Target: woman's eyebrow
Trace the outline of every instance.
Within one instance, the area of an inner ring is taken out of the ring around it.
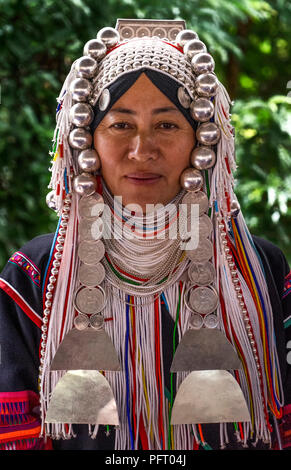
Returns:
[[[166,106],[168,107],[156,108],[152,110],[152,114],[156,115],[157,114],[168,112],[179,112],[179,111],[176,107],[170,106]],[[120,113],[125,114],[136,115],[137,113],[131,109],[119,107],[117,108],[113,108],[108,112],[111,113]]]

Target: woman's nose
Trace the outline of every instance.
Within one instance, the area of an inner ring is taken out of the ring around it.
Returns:
[[[129,150],[128,154],[128,158],[132,160],[145,161],[150,159],[155,160],[158,156],[158,150],[153,138],[153,136],[147,133],[139,133],[131,141]]]

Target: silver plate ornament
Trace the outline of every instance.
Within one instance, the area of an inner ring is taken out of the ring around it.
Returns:
[[[78,251],[78,255],[81,261],[86,264],[91,265],[97,264],[103,257],[105,253],[105,248],[104,243],[100,240],[92,242],[90,241],[82,241],[79,245]]]
[[[120,370],[120,365],[116,351],[110,338],[104,329],[96,330],[90,327],[81,331],[74,328],[69,331],[61,343],[52,361],[51,370],[76,370],[80,369],[87,370]]]
[[[99,424],[119,426],[119,421],[117,407],[112,391],[108,382],[102,374],[96,370],[71,370],[64,375],[59,381],[53,391],[46,415],[45,422],[50,423]]]
[[[75,307],[79,313],[88,314],[92,314],[100,312],[105,307],[106,298],[103,290],[99,287],[94,288],[86,287],[82,287],[76,292],[75,299]]]
[[[78,274],[79,280],[81,284],[87,287],[94,287],[100,284],[104,280],[105,276],[105,268],[100,262],[95,265],[91,266],[83,264],[80,265]]]
[[[92,194],[94,195],[88,196],[84,196],[80,199],[78,208],[80,217],[91,218],[91,217],[96,218],[100,216],[103,212],[104,208],[104,200],[101,194],[97,193]]]
[[[186,89],[182,87],[179,87],[177,92],[177,96],[180,103],[185,109],[187,109],[189,108],[191,103],[191,99]]]
[[[198,247],[194,250],[186,250],[186,256],[191,260],[195,262],[204,262],[209,261],[213,254],[213,250],[212,243],[207,239],[203,239],[205,240],[199,240],[199,242]]]
[[[234,347],[220,330],[203,328],[199,329],[192,328],[186,331],[179,344],[175,353],[171,367],[171,372],[199,370],[213,370],[217,369],[228,370],[238,370],[242,368],[242,364],[238,356]]]
[[[207,196],[203,191],[198,191],[196,192],[189,192],[185,194],[181,201],[181,204],[184,204],[188,206],[192,204],[197,204],[199,207],[199,215],[201,215],[207,211],[209,207],[209,204]],[[187,207],[186,210],[188,211]]]
[[[171,424],[217,423],[224,422],[250,422],[250,414],[244,397],[242,391],[234,377],[227,370],[206,370],[191,372],[182,383],[178,390],[172,410],[171,419]]]
[[[189,304],[191,309],[196,312],[205,315],[214,312],[217,307],[218,303],[218,295],[215,289],[211,287],[198,287],[191,290],[189,298]]]
[[[96,240],[100,240],[102,237],[104,226],[102,218],[98,218],[94,220],[84,218],[80,220],[79,229],[80,240],[92,241]]]
[[[199,286],[206,286],[214,282],[215,278],[215,274],[216,275],[214,266],[211,262],[201,263],[196,263],[192,262],[189,266],[188,270],[188,274],[190,281]]]

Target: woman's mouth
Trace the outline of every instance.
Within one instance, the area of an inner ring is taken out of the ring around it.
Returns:
[[[134,184],[140,185],[144,185],[156,183],[162,176],[160,174],[148,173],[130,173],[132,174],[127,174],[126,177],[128,180]]]

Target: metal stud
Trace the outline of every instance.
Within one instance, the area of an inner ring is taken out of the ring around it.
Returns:
[[[104,27],[99,31],[96,38],[106,45],[107,49],[113,47],[120,41],[120,37],[119,32],[115,29],[111,27]]]
[[[104,58],[106,54],[106,45],[101,41],[97,39],[92,39],[87,42],[84,47],[84,51],[83,52],[85,56],[88,55],[95,59],[96,60],[100,60]]]
[[[215,152],[208,147],[204,147],[202,146],[194,149],[191,154],[191,163],[196,169],[201,170],[205,170],[211,168],[215,163],[216,157]]]
[[[207,50],[206,46],[203,42],[198,39],[193,39],[191,40],[186,42],[185,46],[184,46],[183,50],[186,56],[190,59],[195,55],[202,52],[206,52]]]
[[[208,122],[200,125],[197,130],[196,133],[197,140],[202,144],[205,145],[214,145],[219,142],[220,136],[220,130],[218,126],[214,123],[210,122]]]
[[[194,39],[198,39],[198,37],[197,33],[191,30],[186,29],[179,32],[176,37],[176,44],[182,48],[184,48],[185,44],[189,41]]]

